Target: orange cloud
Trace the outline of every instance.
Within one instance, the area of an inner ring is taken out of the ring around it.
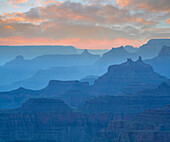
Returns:
[[[7,29],[15,29],[11,26],[8,25],[4,27]]]
[[[45,1],[44,4],[50,4],[55,2],[55,0],[47,0],[49,1]]]
[[[170,24],[170,18],[166,20],[166,24]]]
[[[134,8],[136,10],[140,9],[152,11],[150,12],[159,12],[157,11],[165,12],[169,12],[170,10],[170,1],[168,0],[157,0],[159,1],[151,0],[117,0],[117,5],[121,6],[122,7],[127,7]]]
[[[11,3],[22,3],[30,1],[28,0],[10,0],[8,1],[11,5]]]
[[[28,1],[30,0],[8,0],[9,4],[13,6],[14,8],[18,8],[19,7],[15,5],[18,4],[29,2]]]
[[[107,4],[87,4],[58,1],[54,4],[46,5],[42,7],[37,7],[33,8],[26,12],[22,13],[17,12],[13,13],[4,13],[4,15],[0,17],[0,37],[11,37],[16,35],[29,38],[33,40],[33,41],[26,39],[21,39],[24,41],[22,43],[18,40],[14,40],[14,44],[27,44],[31,43],[36,44],[71,44],[81,48],[85,47],[88,43],[88,48],[95,48],[95,46],[101,48],[108,48],[114,46],[118,46],[122,45],[129,44],[136,46],[140,45],[141,42],[134,40],[128,40],[131,39],[136,39],[143,40],[143,38],[149,38],[159,36],[165,37],[167,35],[167,31],[151,30],[156,26],[154,25],[161,22],[159,21],[166,21],[163,19],[167,19],[167,14],[162,17],[158,14],[153,15],[153,13],[138,12],[131,13],[128,8],[120,8],[116,6]],[[118,0],[119,5],[126,6],[131,6],[132,1],[137,2],[136,0]],[[36,6],[43,4],[45,1],[40,0],[36,0]],[[8,25],[12,26],[16,30],[9,30],[10,28],[3,28]],[[52,2],[55,0],[46,0],[47,4]],[[38,37],[44,37],[44,39],[39,42],[41,38]],[[106,0],[100,0],[104,2]],[[46,43],[46,39],[49,39]],[[141,2],[142,0],[137,1]],[[35,37],[37,37],[35,41]]]
[[[35,24],[43,22],[45,20],[38,18],[30,18],[24,15],[24,14],[20,12],[16,12],[14,13],[10,14],[12,13],[5,13],[3,14],[7,17],[1,19],[3,20],[3,21],[7,23],[16,23],[14,22],[20,23],[25,22],[23,23],[28,23]]]
[[[61,39],[57,40],[50,38],[40,38],[42,37],[36,38],[27,38],[18,36],[16,37],[4,38],[0,38],[0,44],[3,45],[63,45],[67,46],[68,45],[72,45],[78,48],[83,49],[110,49],[113,47],[118,47],[124,45],[122,46],[128,45],[132,45],[136,47],[138,47],[147,41],[141,41],[128,39],[120,38],[114,40],[110,40],[106,39],[102,40],[89,39],[85,40],[77,38],[73,39]]]
[[[129,5],[131,3],[130,0],[117,0],[117,4],[121,6],[121,7],[125,7]]]

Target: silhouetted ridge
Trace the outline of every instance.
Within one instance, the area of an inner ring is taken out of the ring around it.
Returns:
[[[24,65],[24,64],[26,61],[22,55],[19,55],[15,57],[15,59],[8,62],[4,65],[4,68],[13,68],[18,66],[19,69],[23,63],[23,67]],[[2,65],[1,68],[3,67]]]
[[[170,39],[152,39],[150,40],[145,44],[139,47],[138,51],[137,49],[137,54],[140,55],[145,59],[149,59],[154,57],[157,56],[160,51],[161,51],[162,47],[162,46],[167,45],[165,46],[170,46]]]
[[[113,54],[117,54],[122,55],[120,54],[125,54],[130,53],[126,51],[122,45],[121,47],[115,48],[113,48],[108,52],[103,55],[103,57],[110,56],[115,55]]]
[[[92,88],[93,91],[97,90],[98,91],[104,94],[101,95],[106,95],[111,94],[109,95],[117,94],[128,93],[133,94],[145,89],[151,89],[155,88],[163,82],[166,81],[166,78],[154,72],[151,66],[147,64],[144,63],[141,57],[138,57],[140,58],[136,61],[132,61],[131,57],[126,60],[128,61],[118,65],[113,65],[108,68],[108,72],[102,76],[97,80],[96,80],[94,85]]]
[[[54,80],[50,81],[47,87],[41,90],[43,92],[49,92],[47,93],[52,95],[55,94],[62,94],[68,92],[66,91],[74,90],[78,90],[76,91],[81,90],[82,92],[86,92],[89,87],[89,84],[87,82],[73,81],[63,81]]]
[[[16,56],[15,60],[24,60],[24,57],[21,55],[17,55],[19,56]]]
[[[138,48],[137,47],[129,46],[131,45],[127,45],[123,48],[130,53],[133,53],[137,52]]]
[[[18,87],[20,88],[10,91],[4,92],[0,92],[1,93],[5,93],[9,94],[7,93],[12,94],[18,94],[16,93],[20,94],[19,93],[23,94],[24,93],[28,93],[34,91],[34,90],[27,89],[23,87]],[[35,90],[35,92],[36,92],[36,91]]]
[[[146,43],[151,45],[156,44],[162,45],[162,43],[165,44],[165,45],[170,43],[170,39],[151,39]]]
[[[27,112],[27,111],[30,112],[61,112],[68,111],[72,110],[64,103],[65,102],[59,99],[53,99],[41,98],[37,98],[35,99],[30,99],[27,101],[18,109],[16,110]]]
[[[142,69],[148,70],[152,70],[153,71],[152,67],[151,66],[144,63],[140,55],[137,61],[133,61],[131,58],[127,58],[127,61],[124,63],[117,65],[111,65],[108,70],[109,71],[116,70],[117,69],[121,69],[125,68],[129,70],[137,70],[135,71]],[[123,70],[121,71],[125,71],[127,70]]]
[[[88,56],[88,55],[92,55],[86,48],[81,54],[81,55]]]
[[[100,69],[102,73],[102,74],[107,71],[107,70],[110,65],[119,64],[126,61],[127,58],[136,59],[137,59],[137,55],[134,53],[129,53],[128,51],[124,50],[126,49],[122,46],[117,48],[112,48],[111,50],[104,54],[103,55],[96,63],[95,65],[100,68]]]

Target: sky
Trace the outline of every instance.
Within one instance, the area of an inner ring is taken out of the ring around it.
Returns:
[[[170,38],[170,0],[0,0],[0,45],[72,45],[78,48],[87,49],[108,49],[120,46],[131,45],[137,47],[145,43],[150,39],[161,38]]]

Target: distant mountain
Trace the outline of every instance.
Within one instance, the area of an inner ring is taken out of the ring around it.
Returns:
[[[6,108],[15,108],[21,106],[23,102],[24,102],[31,98],[40,98],[44,97],[49,98],[55,97],[59,98],[63,98],[67,100],[67,103],[71,105],[73,101],[74,102],[79,98],[73,95],[76,94],[77,96],[81,96],[81,101],[76,105],[77,104],[73,104],[73,106],[81,105],[90,97],[91,99],[91,97],[87,92],[89,89],[89,85],[87,82],[71,81],[56,81],[52,80],[54,81],[50,81],[48,85],[44,88],[39,90],[34,90],[26,89],[21,87],[15,90],[4,92],[0,92],[0,107],[1,109]],[[72,94],[70,96],[66,97],[67,95],[66,93]],[[83,98],[82,96],[83,94],[84,96]],[[70,98],[69,100],[67,99]],[[75,93],[72,93],[73,92]]]
[[[131,59],[135,60],[140,56],[144,59],[150,59],[157,56],[158,54],[161,50],[164,45],[169,46],[170,46],[170,39],[152,39],[147,42],[147,43],[143,45],[138,48],[134,48],[134,47],[129,45],[124,47],[122,46],[117,48],[113,48],[107,52],[103,54],[103,56],[96,62],[96,66],[97,65],[103,68],[103,73],[110,65],[119,64],[126,61],[127,58],[133,58]]]
[[[170,39],[152,39],[148,41],[147,44],[145,44],[139,47],[139,51],[138,49],[137,54],[141,56],[145,59],[150,59],[157,56],[161,50],[163,46],[170,46]]]
[[[1,81],[0,86],[4,85],[8,85],[14,82],[24,80],[31,77],[34,74],[39,70],[42,69],[47,69],[53,67],[64,67],[80,65],[91,65],[95,63],[100,57],[99,55],[93,55],[91,54],[86,50],[79,54],[61,55],[46,55],[37,57],[31,60],[26,60],[22,57],[24,56],[18,56],[13,60],[0,67],[0,73]]]
[[[126,50],[125,49],[122,45],[121,47],[116,48],[112,48],[111,50],[104,54],[103,55],[95,64],[95,66],[99,66],[100,67],[102,72],[105,72],[110,65],[119,64],[126,61],[127,58],[137,59],[138,55],[137,55],[134,53],[130,53]]]
[[[152,59],[144,61],[146,62],[146,63],[151,65],[156,72],[169,78],[170,78],[170,46],[163,46],[162,50],[159,52],[158,56]]]
[[[115,113],[113,114],[120,113],[124,113],[122,114],[131,113],[140,113],[148,109],[159,108],[169,104],[170,102],[170,87],[168,84],[164,83],[163,83],[155,89],[147,90],[143,91],[133,95],[128,95],[108,96],[100,96],[96,98],[89,100],[87,100],[83,107],[82,106],[81,111],[88,113]]]
[[[1,58],[0,63],[1,65],[8,61],[9,61],[15,58],[16,56],[21,55],[28,59],[34,58],[38,56],[49,54],[77,54],[77,49],[75,47],[71,46],[53,46],[47,45],[43,45],[41,46],[0,46],[0,56]]]
[[[88,50],[84,50],[82,53],[78,54],[73,54],[65,55],[57,54],[45,55],[37,57],[31,60],[32,63],[40,66],[39,64],[41,64],[42,67],[40,68],[42,69],[51,67],[62,66],[62,67],[79,65],[92,65],[101,57],[98,55],[94,55],[88,52]]]
[[[89,53],[93,54],[102,55],[110,50],[108,49],[88,49]],[[78,53],[80,53],[85,49],[76,49]]]
[[[95,73],[97,69],[96,69],[92,66],[72,66],[68,67],[54,67],[47,69],[42,70],[38,70],[35,74],[28,78],[21,81],[17,81],[8,85],[4,85],[0,86],[0,91],[8,91],[16,89],[20,87],[28,88],[29,89],[33,89],[35,90],[43,88],[49,84],[47,83],[51,80],[60,80],[64,81],[73,80],[79,80],[83,78],[83,77],[89,75],[87,74]],[[80,81],[83,82],[92,82],[89,80],[85,80],[87,81]]]
[[[167,80],[165,77],[158,75],[160,74],[155,73],[151,66],[147,64],[145,64],[141,58],[140,56],[139,59],[136,61],[135,62],[130,59],[126,60],[128,61],[118,65],[113,65],[109,67],[108,72],[95,81],[95,83],[92,87],[92,92],[100,93],[104,95],[115,95],[127,93],[133,94],[145,89],[151,89],[155,88],[161,84],[163,82]]]
[[[137,49],[139,48],[135,47],[129,45],[127,45],[123,48],[126,48],[124,49],[130,53],[135,53],[139,50]]]
[[[98,76],[92,75],[88,75],[86,76],[79,81],[82,82],[87,82],[91,85],[93,85],[95,81],[96,80],[100,77]]]
[[[149,90],[144,90],[140,92],[139,92],[136,94],[141,95],[152,96],[150,95],[157,96],[164,96],[168,95],[166,96],[170,95],[170,84],[164,82],[157,87],[157,88]]]

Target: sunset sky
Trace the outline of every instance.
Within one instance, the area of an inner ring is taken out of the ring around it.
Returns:
[[[59,0],[0,0],[0,45],[72,45],[78,48],[95,49],[101,49],[115,47],[122,45],[132,45],[138,47],[152,38],[170,38],[170,0]]]

